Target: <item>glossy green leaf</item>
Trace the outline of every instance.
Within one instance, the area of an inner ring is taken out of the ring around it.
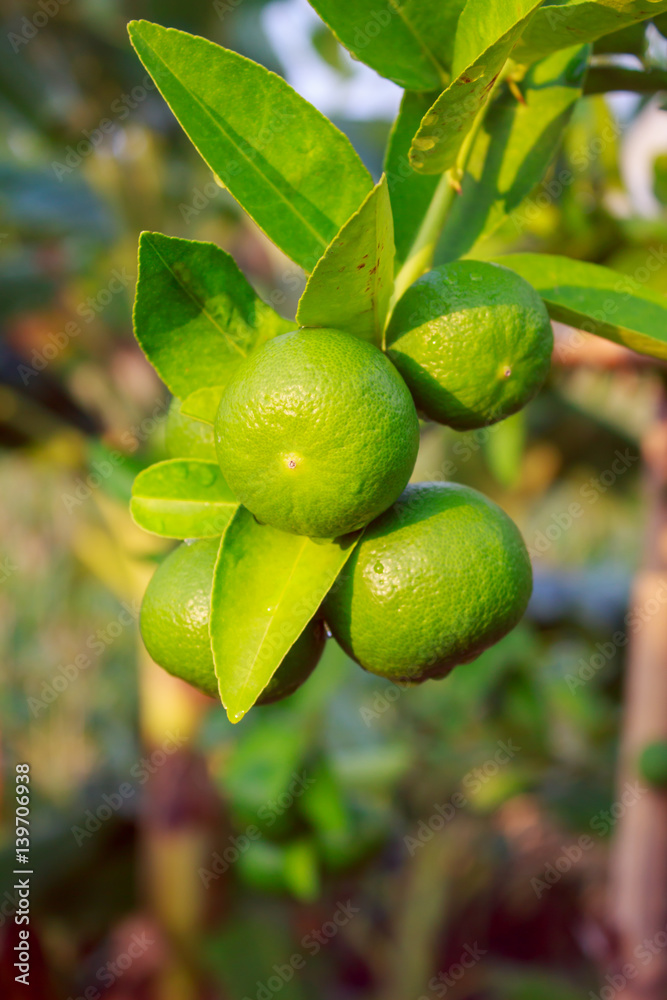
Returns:
[[[353,4],[337,0],[310,0],[311,4],[341,42],[354,56],[403,88],[414,90],[441,90],[449,83],[452,51],[457,22],[466,0],[354,0]]]
[[[642,285],[636,279],[601,266],[560,256],[527,253],[502,256],[496,260],[520,274],[533,285],[542,297],[552,318],[587,332],[593,333],[655,358],[667,359],[667,297]],[[649,251],[645,271],[654,272],[665,266],[667,255],[662,249]]]
[[[176,539],[213,537],[221,535],[240,505],[227,485],[217,463],[199,459],[173,459],[158,463],[142,471],[135,479],[130,507],[132,517],[139,526],[155,534]]]
[[[521,103],[505,86],[489,109],[475,141],[462,182],[462,193],[454,201],[442,235],[438,256],[439,262],[457,259],[470,251],[477,242],[488,236],[514,212],[517,233],[524,229],[520,206],[545,175],[553,159],[581,92],[587,65],[589,46],[578,46],[558,53],[530,68],[520,86],[525,103]]]
[[[437,95],[433,93],[420,93],[405,91],[399,113],[392,128],[387,147],[384,168],[388,184],[394,223],[394,234],[397,269],[405,261],[430,205],[439,181],[437,176],[416,173],[409,161],[409,151],[412,140],[424,116],[433,103]]]
[[[536,8],[540,6],[543,0],[496,0],[491,4],[486,0],[469,0],[458,22],[452,68],[453,81],[438,98],[426,114],[412,143],[409,160],[415,170],[428,174],[439,174],[455,165],[459,152],[479,113],[486,103],[497,79],[503,69],[513,47]]]
[[[249,511],[241,506],[230,524],[221,543],[214,577],[211,618],[211,640],[221,699],[232,722],[239,721],[252,706],[268,683],[286,654],[314,615],[352,551],[359,533],[334,542],[319,544],[305,537],[284,533],[265,525],[259,525]]]
[[[545,4],[536,14],[527,27],[511,56],[517,62],[529,63],[541,59],[555,51],[580,43],[592,42],[605,35],[622,29],[636,22],[645,20],[667,11],[667,0],[566,0],[566,2]]]
[[[145,354],[174,395],[183,398],[201,387],[224,384],[238,365],[254,347],[278,334],[293,329],[294,323],[284,319],[258,297],[230,255],[214,244],[169,237],[159,233],[143,232],[139,244],[139,272],[133,318],[136,338]]]
[[[360,208],[343,227],[329,246],[310,277],[298,307],[297,322],[304,327],[332,327],[346,331],[370,342],[380,344],[393,286],[394,246],[392,213],[386,177],[384,175]]]
[[[179,122],[208,165],[271,240],[307,272],[311,270],[340,227],[360,205],[370,189],[373,181],[347,138],[281,78],[249,59],[196,36],[143,21],[132,21],[128,27],[132,44]]]
[[[181,405],[181,412],[186,415],[208,424],[214,425],[221,397],[225,387],[220,385],[206,387],[196,390],[184,399]]]

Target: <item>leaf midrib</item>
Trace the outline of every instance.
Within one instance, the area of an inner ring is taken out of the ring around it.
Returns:
[[[264,642],[277,613],[275,611],[267,620],[267,625],[262,635],[254,656],[246,671],[245,675],[241,684],[237,691],[238,695],[244,695],[248,687],[248,681],[251,676]],[[280,594],[276,607],[279,608],[298,565],[302,557],[308,541],[305,537],[301,543],[300,549],[294,561],[291,569]],[[304,628],[309,623],[305,622]],[[237,703],[237,710],[239,706]]]
[[[273,182],[264,174],[260,172],[254,163],[241,148],[229,135],[218,120],[212,115],[208,108],[200,99],[180,78],[167,64],[162,57],[153,47],[144,37],[144,42],[164,68],[168,75],[172,76],[192,97],[197,104],[214,125],[222,132],[233,147],[249,166],[279,198],[302,223],[324,248],[326,243],[322,236],[313,228],[311,224],[295,207]],[[197,143],[192,139],[194,146],[198,148]],[[189,133],[183,124],[184,129],[190,138]],[[169,100],[165,98],[169,105]]]
[[[190,299],[198,306],[214,328],[219,331],[223,338],[231,348],[235,349],[243,358],[247,358],[247,353],[240,347],[218,323],[206,307],[204,303],[183,281],[161,253],[156,244],[147,239],[147,243],[157,256],[162,264]]]
[[[417,42],[422,51],[432,63],[436,70],[439,77],[444,84],[447,84],[447,74],[445,68],[438,59],[433,51],[431,51],[422,37],[407,15],[403,7],[399,6],[396,0],[389,0],[389,4],[403,22],[409,32]]]

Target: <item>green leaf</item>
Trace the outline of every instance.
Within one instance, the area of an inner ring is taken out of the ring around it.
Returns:
[[[582,330],[616,342],[642,354],[661,359],[667,359],[667,297],[640,284],[636,279],[601,266],[560,256],[527,253],[509,255],[497,258],[497,262],[514,270],[531,283],[542,297],[552,318]],[[661,251],[652,250],[647,260],[646,272],[656,271],[665,266],[667,256]]]
[[[535,15],[528,25],[512,54],[512,58],[518,63],[529,63],[541,59],[555,51],[577,44],[591,42],[601,37],[657,15],[667,10],[667,0],[566,0],[566,2],[545,4]]]
[[[158,463],[142,471],[135,479],[130,507],[132,517],[139,526],[154,534],[176,539],[215,537],[223,534],[227,525],[239,507],[238,501],[230,491],[216,462],[197,459],[173,459]]]
[[[412,140],[424,116],[433,103],[437,95],[433,93],[420,93],[405,91],[399,113],[392,128],[388,143],[384,167],[387,178],[394,223],[394,236],[396,252],[396,268],[399,269],[407,257],[430,205],[439,181],[437,176],[416,173],[410,164],[408,155]]]
[[[377,184],[359,209],[343,227],[329,246],[310,277],[298,307],[297,320],[302,327],[331,327],[346,331],[370,342],[380,345],[393,285],[394,246],[392,213],[386,176]]]
[[[306,271],[310,271],[338,230],[357,208],[373,185],[370,176],[347,138],[281,78],[248,59],[204,39],[144,21],[132,21],[128,27],[132,44],[179,122],[208,165],[271,240]]]
[[[530,68],[520,86],[525,103],[518,101],[508,88],[504,88],[489,109],[475,141],[462,182],[462,193],[454,201],[441,238],[438,262],[454,260],[469,252],[477,242],[490,235],[513,212],[518,232],[522,229],[519,206],[543,178],[553,159],[581,92],[589,50],[588,46],[578,46],[555,54]]]
[[[254,347],[276,335],[291,330],[295,324],[281,317],[258,297],[230,255],[214,244],[169,237],[159,233],[143,232],[139,244],[139,272],[133,318],[136,337],[146,356],[174,395],[183,398],[201,387],[224,384],[235,369]]]
[[[352,3],[342,3],[338,0],[310,0],[311,4],[341,42],[353,55],[401,87],[417,91],[441,89],[449,82],[453,41],[457,23],[466,0],[356,0]]]
[[[221,397],[225,387],[224,384],[206,387],[196,390],[184,399],[181,405],[181,413],[214,426]]]
[[[483,109],[515,43],[529,19],[542,0],[496,0],[491,4],[486,0],[468,0],[458,24],[452,70],[454,80],[437,99],[423,119],[410,149],[410,162],[415,170],[428,174],[441,173],[455,165],[459,152],[479,113]]]
[[[232,722],[238,722],[255,702],[298,637],[314,615],[352,551],[360,533],[320,545],[306,537],[283,533],[265,525],[259,525],[249,511],[240,506],[222,540],[214,576],[211,617],[211,640],[221,699]]]

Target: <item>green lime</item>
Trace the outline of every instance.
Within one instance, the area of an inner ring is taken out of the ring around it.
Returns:
[[[167,417],[165,432],[165,447],[171,458],[197,458],[216,461],[216,453],[212,426],[181,413],[181,400],[173,398],[170,405]]]
[[[395,504],[368,527],[360,543],[324,603],[325,618],[336,640],[365,670],[399,681],[416,682],[445,675],[457,664],[469,662],[511,630],[522,617],[532,590],[532,572],[527,550],[517,526],[496,504],[475,490],[453,483],[422,483],[410,485]]]
[[[142,606],[140,623],[143,640],[151,657],[167,671],[188,682],[209,696],[219,698],[209,637],[210,600],[214,568],[220,540],[216,538],[182,544],[167,556],[155,572],[147,588]],[[319,661],[325,642],[325,630],[321,621],[313,621],[306,628],[287,655],[256,704],[267,704],[292,694],[310,675]]]
[[[235,372],[222,397],[214,429],[219,462],[230,488],[259,521],[289,532],[320,538],[333,538],[360,528],[382,512],[397,498],[411,476],[419,444],[419,423],[411,395],[396,369],[376,347],[349,334],[331,329],[293,331],[274,338],[245,360]]]
[[[667,742],[659,741],[647,745],[640,754],[639,761],[639,772],[641,777],[650,784],[656,787],[667,787]]]
[[[387,331],[387,353],[409,386],[418,409],[431,419],[461,430],[481,427],[501,420],[525,406],[538,391],[548,374],[553,346],[553,334],[548,314],[540,297],[530,284],[514,272],[497,264],[468,260],[461,260],[434,269],[416,281],[398,302]]]

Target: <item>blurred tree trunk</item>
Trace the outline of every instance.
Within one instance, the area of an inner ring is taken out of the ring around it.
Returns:
[[[658,414],[642,441],[646,490],[647,531],[644,556],[633,587],[631,611],[637,618],[630,618],[624,716],[618,774],[617,802],[622,803],[627,783],[646,789],[619,816],[611,862],[611,911],[614,946],[613,964],[605,982],[621,1000],[664,1000],[667,995],[667,792],[648,788],[640,778],[637,767],[639,754],[648,743],[667,740],[667,529],[667,395],[664,385]]]

